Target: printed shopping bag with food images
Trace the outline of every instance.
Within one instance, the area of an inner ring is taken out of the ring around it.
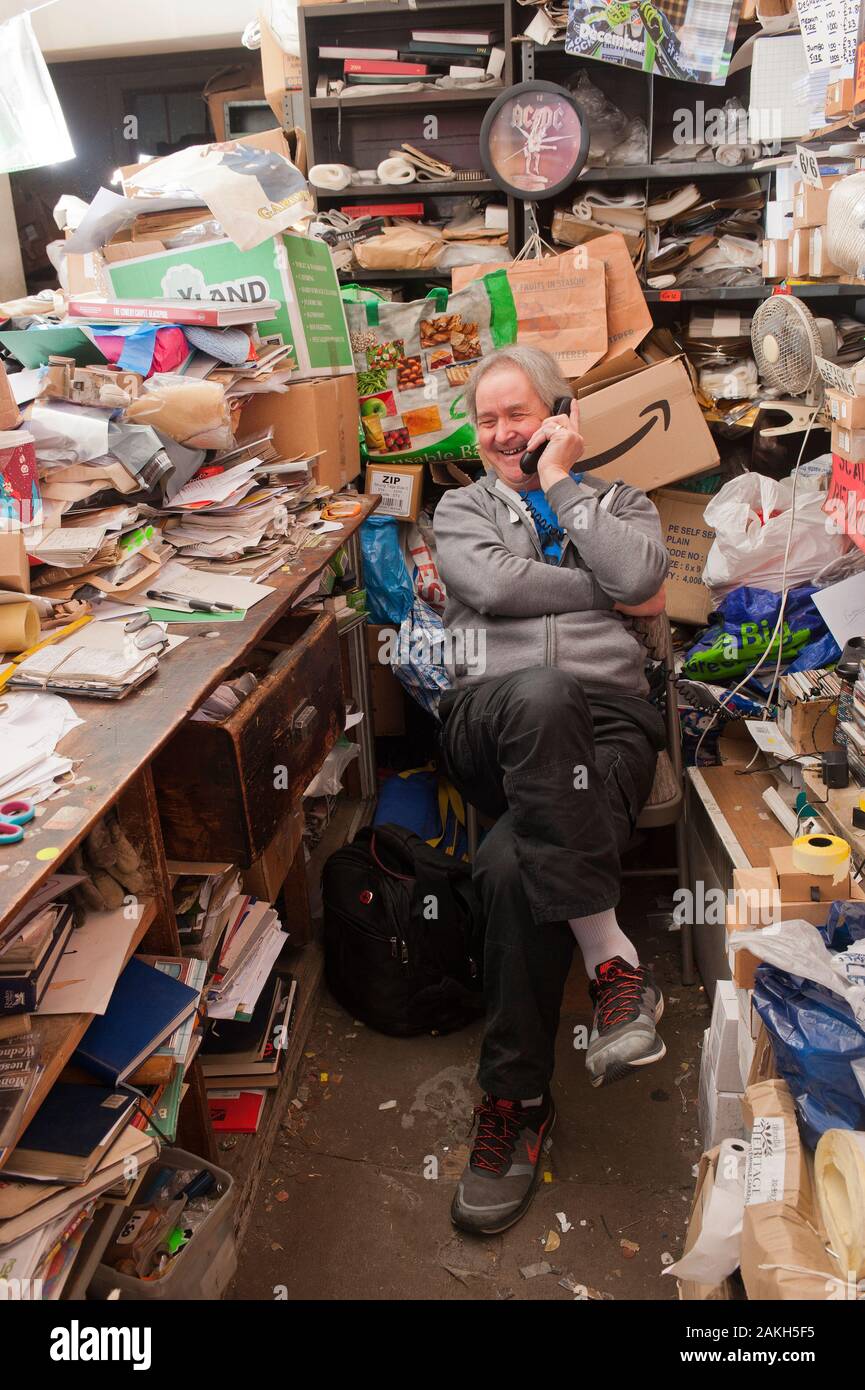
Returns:
[[[356,369],[365,454],[369,459],[412,463],[457,461],[471,462],[478,459],[476,433],[465,411],[465,385],[475,363],[484,355],[515,340],[516,319],[512,297],[506,282],[493,291],[482,280],[453,296],[445,289],[433,291],[428,299],[406,303],[376,302],[345,304]]]

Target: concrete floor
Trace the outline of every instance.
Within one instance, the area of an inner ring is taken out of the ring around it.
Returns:
[[[564,1002],[554,1084],[559,1115],[544,1180],[524,1220],[501,1236],[483,1239],[463,1236],[449,1222],[450,1201],[468,1154],[480,1025],[443,1038],[390,1039],[359,1026],[326,993],[314,1022],[295,1101],[285,1117],[247,1234],[232,1297],[237,1299],[416,1300],[574,1299],[560,1279],[586,1286],[592,1297],[651,1300],[677,1297],[674,1278],[660,1278],[663,1252],[680,1255],[700,1152],[696,1113],[701,1036],[710,1016],[703,988],[680,986],[679,936],[647,927],[641,911],[651,890],[632,885],[619,915],[647,961],[654,962],[667,1002],[661,1029],[668,1055],[639,1076],[596,1091],[589,1085],[582,1054],[573,1050],[574,1026],[592,1022],[583,965],[575,959]],[[551,1269],[526,1278],[520,1270],[545,1262]],[[563,1233],[556,1215],[562,1211],[571,1228]]]

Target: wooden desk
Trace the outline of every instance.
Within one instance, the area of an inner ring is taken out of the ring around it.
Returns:
[[[328,533],[317,548],[303,552],[287,571],[278,571],[265,581],[275,589],[239,622],[226,623],[174,624],[172,630],[190,639],[164,657],[156,675],[141,689],[122,701],[83,699],[69,701],[85,723],[63,740],[61,752],[76,763],[77,780],[67,797],[44,803],[44,814],[26,829],[22,843],[0,847],[0,927],[10,919],[48,876],[62,870],[64,860],[116,801],[126,830],[143,851],[143,868],[152,884],[152,892],[142,904],[141,924],[132,949],[179,955],[180,950],[150,762],[192,712],[291,607],[298,594],[344,544],[357,554],[355,536],[363,520],[378,507],[378,497],[360,497],[361,514],[345,522],[340,533]],[[87,1015],[32,1016],[33,1028],[45,1068],[20,1130],[26,1127],[70,1058],[91,1020]],[[200,1068],[196,1061],[189,1072],[190,1089],[181,1112],[185,1146],[213,1159],[215,1151]],[[44,830],[44,824],[60,806],[81,808],[83,815],[73,830]],[[54,859],[44,862],[34,857],[41,848],[57,849]]]

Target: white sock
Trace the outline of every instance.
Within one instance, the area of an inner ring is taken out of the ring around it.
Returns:
[[[520,1103],[523,1108],[537,1106],[541,1104],[543,1100],[543,1095],[526,1100],[522,1100]]]
[[[582,952],[585,966],[590,979],[594,978],[598,965],[616,956],[620,956],[631,965],[639,966],[639,954],[629,939],[622,931],[617,920],[615,908],[568,921]]]

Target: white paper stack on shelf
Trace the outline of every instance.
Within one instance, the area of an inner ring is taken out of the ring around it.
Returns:
[[[226,931],[213,982],[208,991],[207,1011],[210,1017],[228,1019],[250,1019],[256,1002],[269,977],[272,967],[288,939],[277,914],[270,904],[248,897],[241,898]]]
[[[89,526],[79,525],[72,527],[55,528],[44,531],[40,541],[32,547],[31,554],[48,565],[65,567],[71,569],[81,568],[97,557],[108,534],[108,526],[104,524],[94,524]]]
[[[745,1136],[739,1097],[744,1091],[739,1055],[739,1035],[740,1017],[736,986],[730,981],[717,981],[710,1028],[705,1032],[699,1085],[698,1106],[704,1149],[713,1148],[725,1138],[739,1138]]]
[[[73,769],[72,760],[56,753],[57,745],[75,728],[84,723],[66,700],[55,694],[43,693],[14,693],[7,690],[3,696],[3,708],[0,712],[0,802],[24,796],[37,803],[53,795],[60,787],[59,779],[71,776]]]
[[[187,612],[197,604],[214,604],[245,612],[273,592],[271,587],[253,582],[243,577],[207,574],[191,569],[176,559],[164,566],[152,588],[144,591],[144,596],[161,609]]]
[[[181,517],[170,518],[165,528],[164,538],[177,548],[180,555],[184,560],[241,558],[251,552],[265,554],[279,545],[288,528],[288,512],[282,499],[285,488],[261,488],[247,494],[237,505],[229,508],[213,508],[201,513],[186,513]]]

